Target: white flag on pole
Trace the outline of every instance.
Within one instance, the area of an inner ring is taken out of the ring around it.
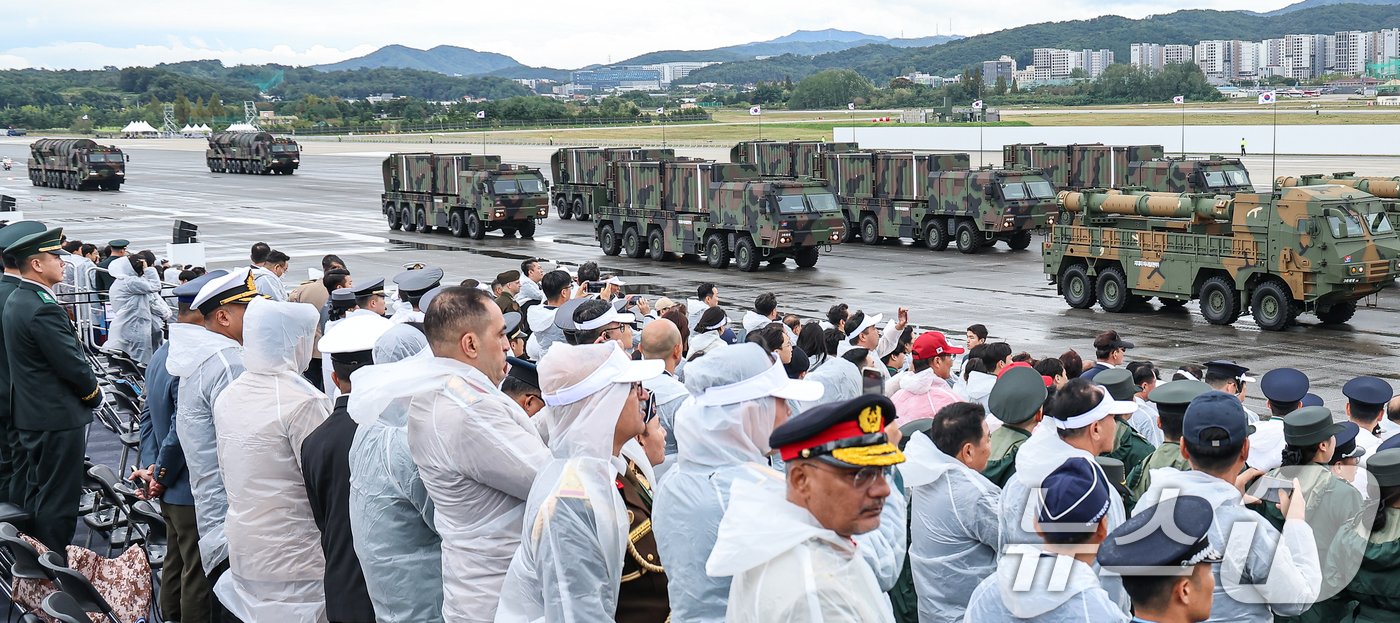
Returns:
[[[979,99],[973,102],[971,106],[973,110],[982,110],[984,106],[984,101]]]
[[[856,109],[856,105],[853,101],[852,103],[848,103],[848,110],[854,111]]]
[[[1269,104],[1276,104],[1276,92],[1272,91],[1266,91],[1260,93],[1258,96],[1258,104],[1262,105]]]
[[[761,106],[754,105],[749,110],[749,114],[752,116],[758,116],[762,114]]]
[[[485,119],[487,115],[486,111],[482,110],[483,111],[478,111],[475,115],[477,119]]]
[[[658,107],[656,110],[656,114],[659,115],[664,115],[665,113],[665,108],[663,107]]]
[[[1172,102],[1174,104],[1184,104],[1185,100],[1184,96],[1177,95],[1173,97]]]

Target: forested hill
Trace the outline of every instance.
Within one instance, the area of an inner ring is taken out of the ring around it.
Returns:
[[[740,84],[801,78],[824,69],[850,68],[876,83],[883,83],[896,76],[913,71],[941,74],[958,73],[979,62],[1010,54],[1022,66],[1030,64],[1033,48],[1113,49],[1119,63],[1128,61],[1131,43],[1194,44],[1202,40],[1217,39],[1261,40],[1290,34],[1327,33],[1350,30],[1371,30],[1400,24],[1400,6],[1341,4],[1299,10],[1273,16],[1234,11],[1188,10],[1136,20],[1111,15],[1088,20],[1040,23],[944,43],[933,47],[903,49],[885,45],[870,45],[812,57],[788,55],[761,60],[727,63],[696,70],[683,80],[688,83],[712,82]]]

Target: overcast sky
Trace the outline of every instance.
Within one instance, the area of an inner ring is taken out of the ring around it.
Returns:
[[[836,28],[892,37],[913,37],[950,33],[975,35],[1031,23],[1087,18],[1109,13],[1133,18],[1186,8],[1270,10],[1291,4],[1293,0],[1179,0],[1173,3],[1139,0],[906,0],[702,0],[694,2],[644,2],[536,0],[532,2],[384,0],[305,0],[298,2],[255,0],[220,4],[217,13],[198,3],[145,0],[122,3],[60,0],[56,2],[6,2],[0,14],[0,67],[95,68],[215,58],[230,64],[275,62],[296,65],[328,63],[362,55],[392,43],[424,49],[444,44],[507,54],[527,65],[567,68],[618,61],[646,52],[668,49],[706,49],[775,38],[799,29]]]

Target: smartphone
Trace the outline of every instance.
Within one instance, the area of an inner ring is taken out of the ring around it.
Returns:
[[[590,281],[586,283],[585,288],[586,292],[596,294],[602,291],[606,284],[602,281]]]
[[[1266,502],[1276,504],[1280,503],[1279,490],[1285,491],[1291,495],[1293,491],[1293,482],[1289,480],[1264,476],[1258,479],[1252,489],[1250,494]]]

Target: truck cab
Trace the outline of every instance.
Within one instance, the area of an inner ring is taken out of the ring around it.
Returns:
[[[289,139],[277,139],[270,144],[268,157],[270,166],[280,170],[287,171],[293,170],[299,167],[300,159],[300,151],[299,146],[296,142]]]
[[[479,239],[485,231],[500,229],[511,235],[518,231],[527,237],[533,236],[536,220],[547,217],[550,203],[549,186],[539,169],[501,164],[496,170],[471,169],[461,172],[459,204],[466,212],[464,226],[468,237]]]
[[[834,242],[842,239],[847,225],[842,208],[836,196],[820,184],[763,182],[754,184],[763,186],[763,209],[758,212],[753,224],[762,246],[780,247],[813,246]]]

